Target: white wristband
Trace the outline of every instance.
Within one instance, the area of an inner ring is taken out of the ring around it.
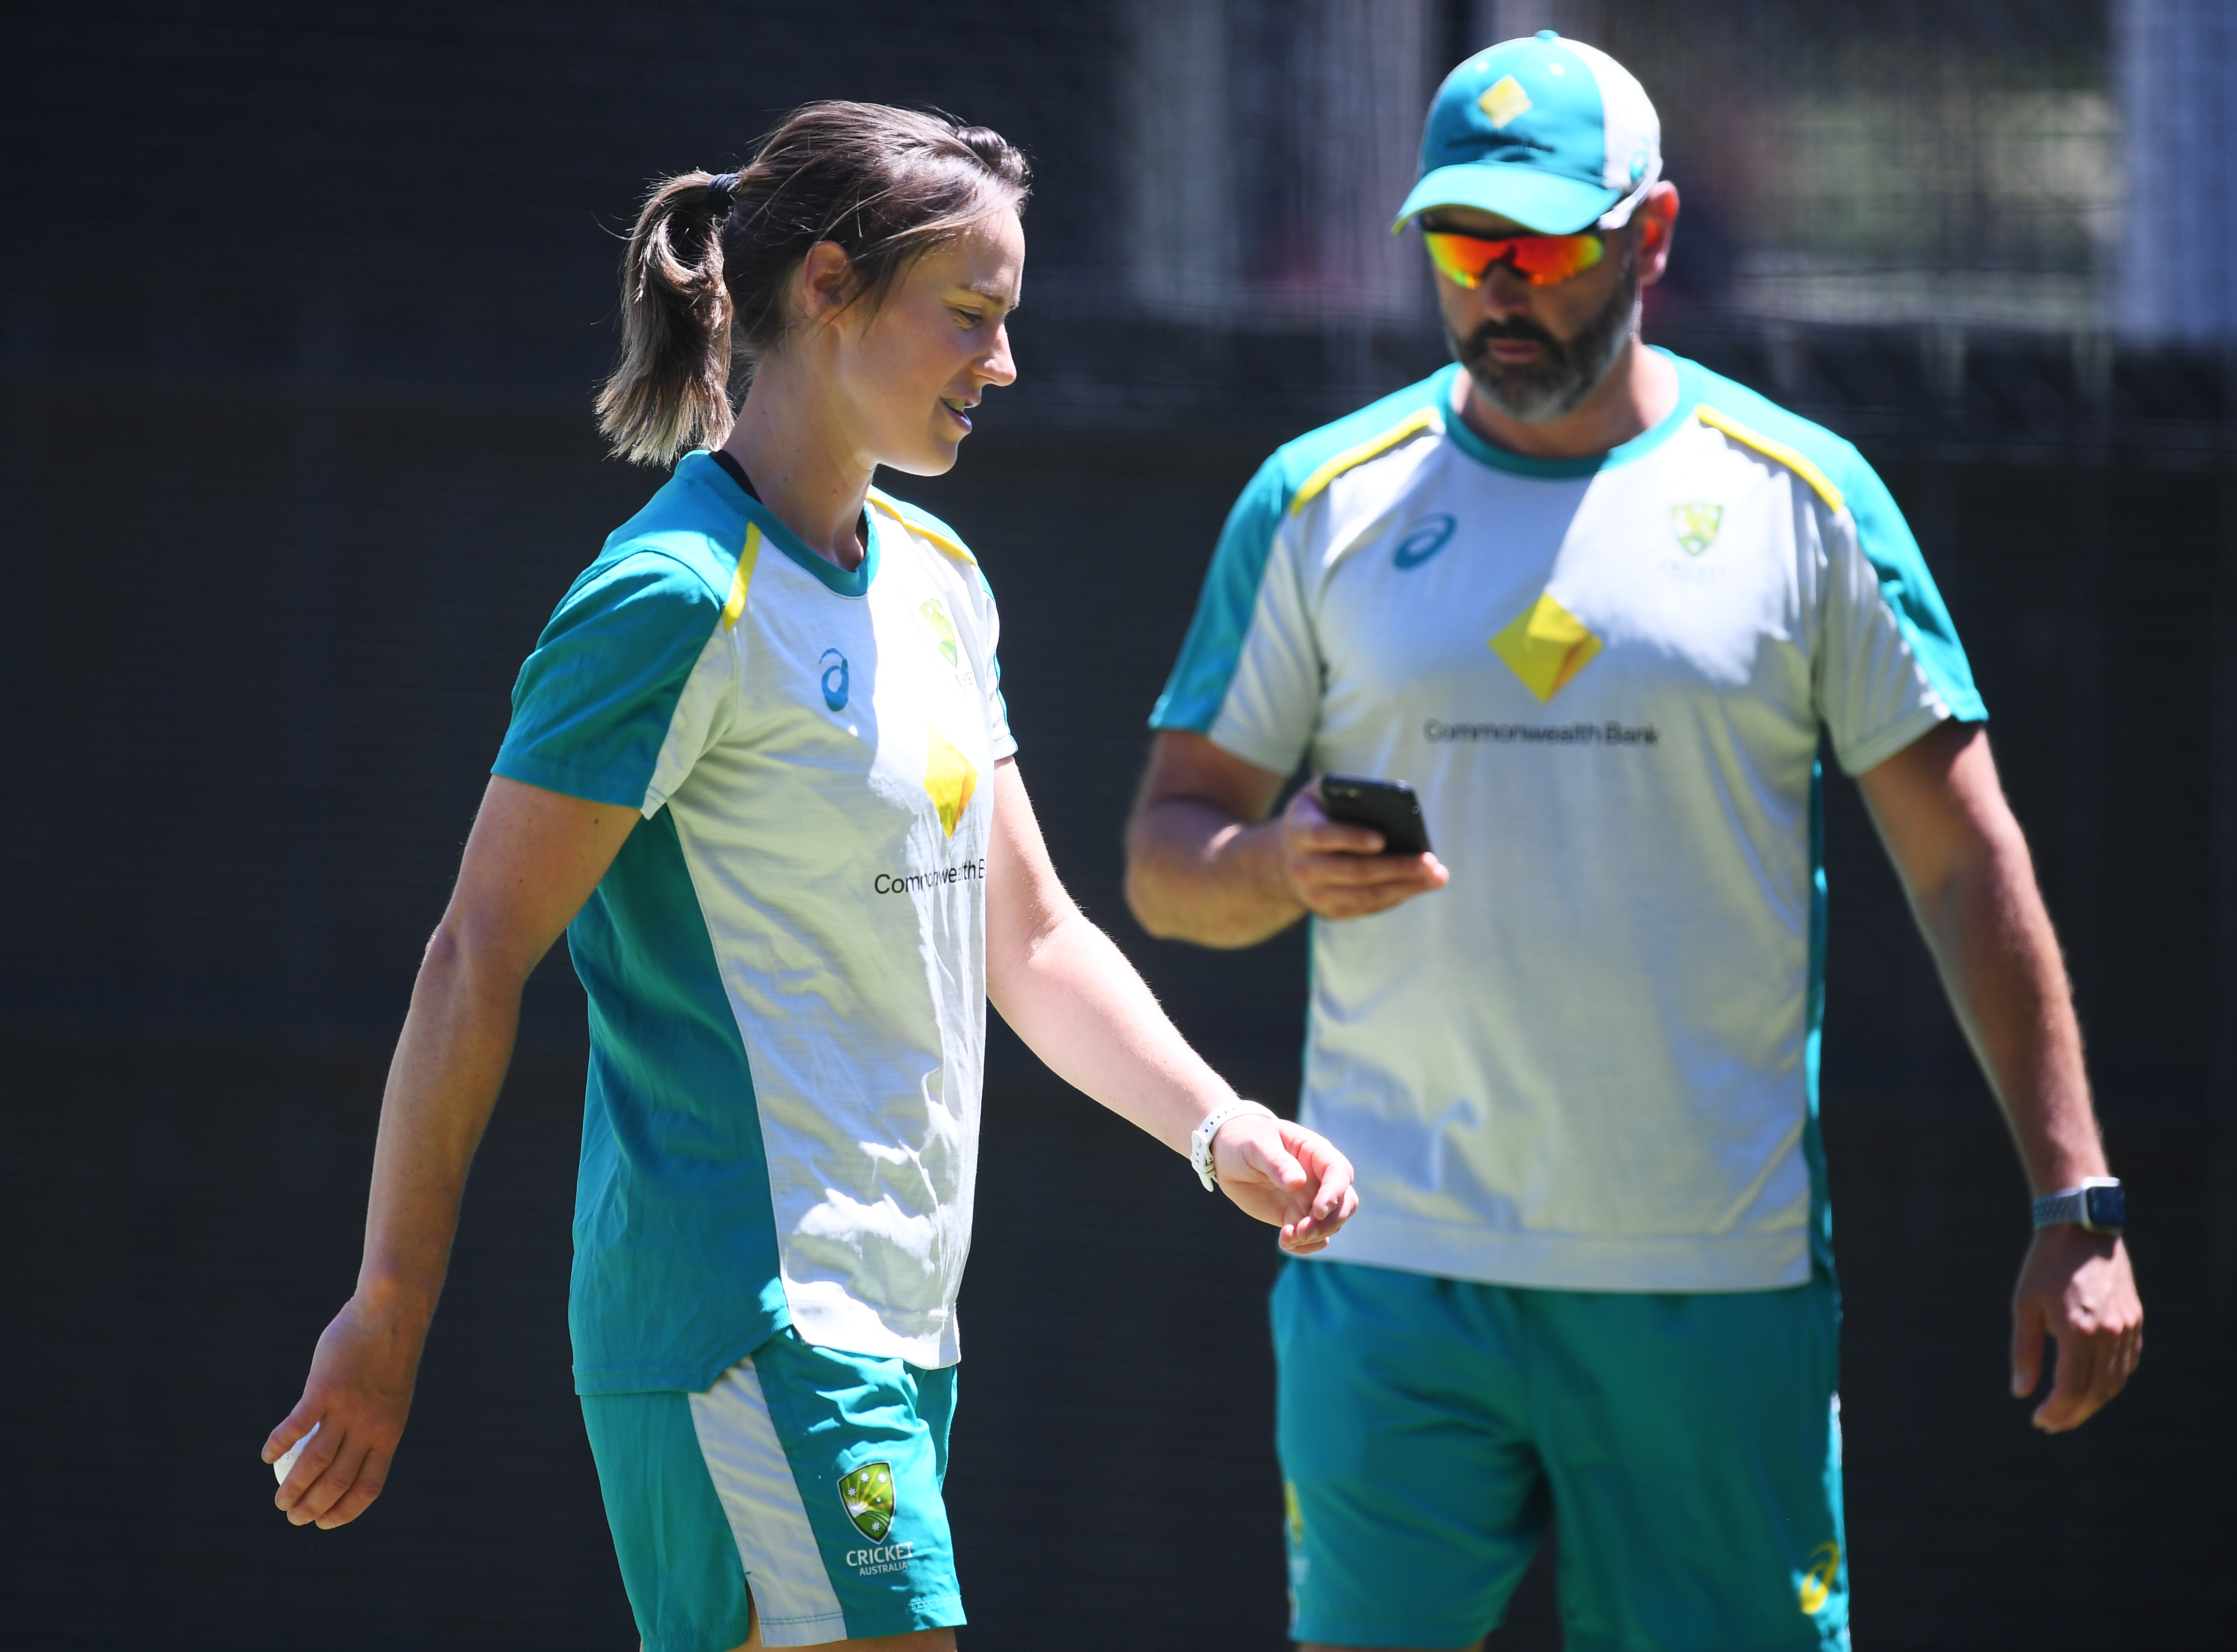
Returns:
[[[1212,1147],[1220,1129],[1233,1117],[1247,1114],[1275,1117],[1271,1110],[1255,1102],[1237,1099],[1217,1109],[1204,1119],[1191,1137],[1190,1152],[1191,1163],[1206,1191],[1217,1190],[1217,1177]]]

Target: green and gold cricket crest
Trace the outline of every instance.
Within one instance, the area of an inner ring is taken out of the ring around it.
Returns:
[[[896,1515],[895,1495],[892,1470],[889,1462],[879,1460],[866,1463],[839,1478],[838,1489],[842,1505],[850,1521],[863,1536],[874,1543],[882,1541],[892,1528]]]
[[[1688,503],[1672,506],[1673,528],[1678,541],[1690,556],[1699,556],[1706,551],[1718,536],[1725,508],[1719,503]]]
[[[959,632],[944,603],[935,596],[920,604],[914,612],[921,629],[954,673],[957,682],[966,688],[975,688],[977,681],[962,648]]]
[[[919,615],[926,629],[951,667],[960,665],[958,637],[953,623],[940,599],[934,596],[923,602],[918,610]]]

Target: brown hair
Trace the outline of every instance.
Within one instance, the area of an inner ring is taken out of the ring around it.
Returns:
[[[734,422],[728,389],[734,362],[752,363],[781,344],[794,323],[786,299],[792,275],[814,245],[831,240],[847,253],[856,281],[851,300],[879,304],[913,260],[993,210],[1021,207],[1030,186],[1030,167],[1020,151],[989,128],[965,127],[945,115],[832,100],[797,108],[757,145],[751,164],[739,174],[689,172],[657,184],[644,203],[622,260],[622,343],[618,362],[596,398],[600,427],[618,455],[636,463],[666,463],[691,445],[720,444]]]

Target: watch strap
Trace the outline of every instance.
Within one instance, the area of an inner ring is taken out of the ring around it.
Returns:
[[[1207,1192],[1217,1190],[1217,1173],[1212,1149],[1220,1128],[1236,1116],[1250,1114],[1275,1117],[1271,1110],[1259,1103],[1237,1098],[1213,1110],[1201,1122],[1191,1137],[1190,1162]]]
[[[2092,1233],[2120,1233],[2125,1225],[2125,1202],[2118,1178],[2089,1176],[2078,1186],[2036,1198],[2031,1206],[2033,1227],[2037,1229],[2071,1223]],[[2110,1207],[2111,1221],[2093,1220],[2091,1194],[2100,1189],[2112,1189],[2110,1197],[2099,1199],[2098,1205]]]

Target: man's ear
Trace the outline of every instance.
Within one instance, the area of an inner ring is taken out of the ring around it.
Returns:
[[[1681,203],[1675,185],[1666,181],[1657,184],[1640,204],[1637,213],[1641,285],[1651,284],[1661,278],[1666,265],[1673,233]]]

